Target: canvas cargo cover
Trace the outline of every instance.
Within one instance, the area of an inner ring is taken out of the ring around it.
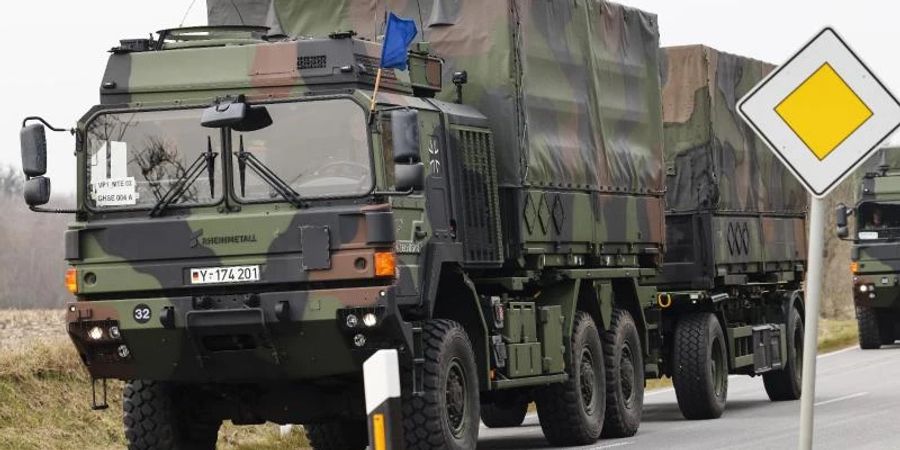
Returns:
[[[658,29],[655,16],[639,10],[597,0],[295,0],[257,0],[260,11],[273,4],[279,27],[290,36],[323,36],[333,31],[353,29],[361,38],[378,39],[387,9],[425,23],[424,34],[436,54],[445,59],[443,100],[452,100],[456,94],[450,77],[454,71],[467,70],[470,79],[464,90],[464,102],[477,107],[490,119],[497,146],[499,182],[506,187],[526,185],[659,195],[663,191],[662,126],[660,98]],[[208,0],[210,11],[226,11],[230,0]],[[234,17],[210,16],[210,24],[233,23]]]
[[[806,211],[807,195],[799,182],[742,120],[736,109],[736,102],[775,67],[767,63],[722,52],[703,46],[682,46],[664,49],[662,62],[664,131],[667,181],[667,210],[674,211],[712,210],[742,212],[800,213]]]

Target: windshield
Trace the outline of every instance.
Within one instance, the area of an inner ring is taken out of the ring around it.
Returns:
[[[273,124],[255,132],[233,132],[233,155],[237,155],[241,149],[251,154],[271,170],[303,198],[360,196],[370,192],[373,184],[365,111],[350,99],[265,104]],[[238,158],[234,158],[233,171],[235,191],[239,198],[249,201],[270,201],[281,198],[272,186],[248,167],[243,169],[245,182],[241,183],[241,165]]]
[[[862,204],[858,208],[859,239],[876,239],[895,238],[900,237],[900,204],[867,202]]]
[[[86,130],[88,201],[95,208],[148,208],[153,206],[211,144],[213,151],[218,152],[221,147],[218,130],[202,128],[200,124],[201,109],[172,110],[100,114],[89,123]],[[173,204],[208,204],[221,195],[222,189],[218,186],[211,192],[208,172],[204,171],[199,177]]]

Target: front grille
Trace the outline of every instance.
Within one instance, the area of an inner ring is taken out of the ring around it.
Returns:
[[[497,179],[492,136],[490,132],[467,129],[456,129],[457,148],[462,156],[461,191],[464,200],[461,205],[463,222],[460,226],[464,239],[464,248],[466,259],[471,262],[482,263],[501,262],[502,256]]]

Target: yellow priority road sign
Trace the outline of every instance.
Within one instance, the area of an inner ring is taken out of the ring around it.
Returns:
[[[832,28],[825,28],[785,63],[776,69],[739,101],[738,108],[744,119],[790,169],[813,196],[823,197],[868,157],[900,124],[900,105],[896,99]]]

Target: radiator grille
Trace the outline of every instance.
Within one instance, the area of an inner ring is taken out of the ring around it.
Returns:
[[[471,262],[482,263],[496,263],[502,261],[498,191],[492,136],[490,132],[465,129],[456,129],[455,135],[462,158],[461,185],[463,223],[459,225],[464,236],[464,248],[466,259]]]

